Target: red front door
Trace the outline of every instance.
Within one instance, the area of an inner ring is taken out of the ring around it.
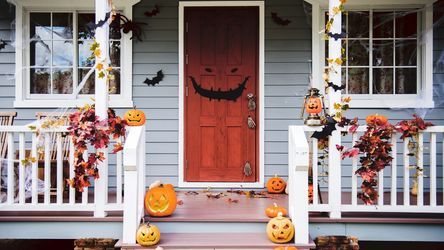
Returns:
[[[194,182],[254,182],[258,180],[258,111],[259,106],[258,99],[258,30],[259,9],[256,7],[191,7],[185,9],[185,109],[185,181]],[[254,110],[249,102],[248,94],[252,95],[257,106]],[[257,124],[256,128],[250,128],[247,123],[249,117]],[[209,96],[222,99],[210,100]]]

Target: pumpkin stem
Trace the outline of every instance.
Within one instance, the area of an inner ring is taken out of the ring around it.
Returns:
[[[277,176],[279,175],[275,174],[275,178],[279,177]]]
[[[278,213],[277,217],[280,218],[284,217],[283,216],[282,212],[278,212]]]
[[[274,207],[278,207],[277,203],[273,203]]]

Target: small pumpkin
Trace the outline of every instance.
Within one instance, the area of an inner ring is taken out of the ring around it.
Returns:
[[[269,179],[266,185],[268,193],[283,193],[285,190],[286,186],[286,182],[281,178],[276,175],[275,176],[275,177]]]
[[[318,114],[322,112],[323,106],[321,100],[321,98],[317,97],[309,97],[307,101],[306,102],[305,108],[307,113],[312,114]]]
[[[124,118],[129,126],[140,126],[144,125],[146,121],[146,117],[143,111],[140,110],[135,107],[131,110],[129,110],[124,114]]]
[[[280,213],[284,216],[288,215],[287,214],[287,210],[283,207],[278,206],[276,203],[273,203],[273,205],[266,208],[265,213],[268,217],[273,218],[277,216]]]
[[[387,123],[388,121],[387,117],[382,115],[376,114],[371,114],[373,115],[368,115],[366,118],[366,122],[367,124],[371,124],[382,125]]]
[[[274,250],[298,250],[298,248],[293,246],[281,246],[274,248]]]
[[[161,235],[159,230],[157,226],[147,223],[142,223],[139,227],[136,234],[136,242],[142,246],[151,246],[156,244],[160,241],[160,237]]]
[[[145,209],[150,216],[157,217],[162,217],[171,215],[175,211],[177,204],[177,197],[174,188],[171,184],[160,184],[159,186],[153,187],[146,192],[145,199]]]
[[[308,189],[308,198],[310,203],[313,203],[313,184],[309,184]]]
[[[267,235],[270,240],[275,243],[286,243],[292,240],[294,236],[295,232],[294,227],[291,221],[287,218],[283,217],[281,213],[279,213],[277,217],[270,219],[270,220],[267,225],[266,230]]]

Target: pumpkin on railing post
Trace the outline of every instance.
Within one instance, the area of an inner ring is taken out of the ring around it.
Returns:
[[[144,125],[146,121],[146,117],[143,111],[141,110],[136,109],[136,106],[133,106],[135,107],[131,110],[129,110],[124,114],[124,118],[126,121],[128,126],[140,126]]]

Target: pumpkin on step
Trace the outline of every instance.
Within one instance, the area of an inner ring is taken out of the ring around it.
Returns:
[[[269,179],[266,185],[268,193],[283,193],[285,190],[286,186],[286,182],[281,178],[276,175],[275,176],[275,177]]]
[[[294,227],[292,223],[289,219],[282,216],[282,213],[279,213],[277,217],[270,219],[270,220],[267,225],[266,230],[267,235],[270,240],[275,243],[286,243],[292,240],[294,236],[295,232],[295,231]]]
[[[274,250],[298,250],[296,247],[292,246],[281,246],[274,248]]]
[[[174,188],[171,184],[160,184],[159,186],[153,187],[146,192],[145,199],[145,208],[148,214],[154,217],[162,217],[171,215],[175,211],[177,204],[177,198],[175,193]]]
[[[136,234],[136,242],[142,246],[151,246],[156,244],[160,241],[160,237],[161,235],[159,230],[157,226],[149,224],[150,223],[142,223],[139,227]]]
[[[265,213],[268,217],[273,218],[277,216],[280,212],[282,215],[282,216],[286,216],[287,214],[287,210],[283,207],[278,206],[276,203],[273,203],[273,205],[266,208]]]
[[[143,111],[136,109],[136,107],[133,108],[135,109],[129,110],[124,114],[124,118],[129,126],[140,126],[144,125],[146,121],[146,117]]]

